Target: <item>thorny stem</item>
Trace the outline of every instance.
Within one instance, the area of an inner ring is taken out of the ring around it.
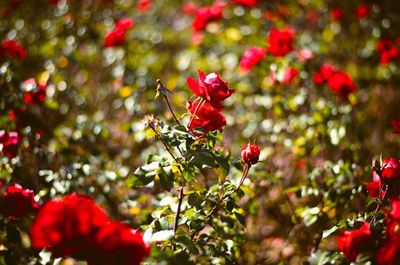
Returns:
[[[201,100],[197,106],[194,112],[191,116],[189,123],[187,127],[189,128],[187,129],[190,129],[193,122],[194,118],[196,115],[198,111],[205,101],[205,99],[201,99]]]

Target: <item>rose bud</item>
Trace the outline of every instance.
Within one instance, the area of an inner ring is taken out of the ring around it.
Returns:
[[[250,145],[244,145],[241,150],[241,156],[245,163],[255,164],[259,161],[260,149],[259,147],[260,146],[248,144]]]

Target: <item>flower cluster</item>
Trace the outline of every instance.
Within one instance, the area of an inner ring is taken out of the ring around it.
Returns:
[[[394,44],[392,40],[388,38],[384,38],[380,40],[376,47],[379,52],[380,52],[380,60],[381,64],[385,66],[386,65],[391,61],[399,57],[399,52],[398,48],[394,46]]]
[[[18,152],[18,148],[19,136],[17,132],[7,132],[4,130],[0,130],[0,143],[2,147],[1,151],[2,151],[4,155],[8,156],[9,158],[13,158],[17,156]]]
[[[0,57],[4,55],[6,55],[10,58],[17,57],[20,59],[24,59],[27,55],[27,52],[24,47],[14,40],[4,40],[1,45],[0,50]]]
[[[104,46],[107,47],[114,47],[121,46],[123,43],[126,37],[125,32],[129,29],[134,25],[134,21],[130,18],[125,18],[116,22],[116,29],[115,29],[107,34],[105,39]]]
[[[351,77],[347,73],[337,70],[330,64],[324,64],[318,72],[314,73],[314,82],[317,84],[322,85],[327,82],[332,91],[339,95],[344,99],[348,99],[348,95],[356,91],[356,88]]]
[[[122,223],[109,220],[105,212],[88,197],[79,195],[71,194],[62,199],[49,201],[42,207],[36,217],[31,229],[30,233],[33,246],[38,249],[46,248],[52,252],[55,257],[64,257],[69,256],[77,259],[84,260],[93,265],[106,264],[130,265],[133,264],[138,265],[145,257],[149,255],[149,248],[144,242],[142,236],[138,231],[134,232],[130,227]]]
[[[0,202],[0,212],[3,216],[12,218],[12,220],[25,217],[27,214],[36,212],[39,207],[38,203],[34,200],[34,194],[32,190],[26,189],[24,190],[18,183],[13,186],[8,186],[4,198]]]

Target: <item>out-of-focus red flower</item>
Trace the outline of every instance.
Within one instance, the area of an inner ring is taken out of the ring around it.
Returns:
[[[338,71],[332,75],[328,81],[328,84],[332,91],[336,93],[342,97],[342,98],[347,100],[349,94],[355,92],[356,88],[350,76],[346,73],[339,71]]]
[[[222,80],[218,72],[211,73],[206,76],[204,72],[198,70],[199,78],[199,83],[194,79],[190,77],[187,78],[187,83],[190,89],[198,96],[203,98],[209,102],[213,107],[218,108],[223,108],[221,102],[223,101],[236,91],[233,89],[229,89],[227,82]]]
[[[240,70],[244,73],[248,73],[257,63],[265,57],[267,52],[265,48],[259,47],[253,47],[246,50],[242,58],[241,59],[239,66]]]
[[[244,145],[241,150],[241,156],[244,162],[246,163],[255,164],[259,161],[260,149],[258,145],[254,145],[248,144],[250,145]]]
[[[104,46],[108,48],[109,47],[114,47],[121,46],[123,43],[125,39],[125,31],[117,28],[118,29],[116,29],[112,31],[107,34],[105,39]]]
[[[394,134],[400,134],[400,117],[398,118],[397,118],[393,120],[392,120],[390,124],[396,128],[393,131]]]
[[[338,236],[337,243],[339,248],[347,259],[352,262],[355,262],[359,254],[365,252],[374,251],[375,247],[375,239],[370,230],[370,226],[368,222],[364,222],[364,223],[360,229],[351,231],[341,231]]]
[[[292,67],[289,67],[285,68],[283,73],[282,82],[287,84],[291,83],[291,82],[298,74],[298,70]]]
[[[127,30],[133,27],[134,23],[133,19],[129,18],[125,18],[118,20],[116,23],[116,28],[119,29],[123,30]]]
[[[263,13],[263,18],[267,20],[272,21],[276,20],[277,16],[275,15],[276,14],[270,11],[266,11],[264,12]]]
[[[258,5],[259,0],[231,0],[231,2],[234,2],[239,4],[242,5],[250,7],[254,7],[254,6]]]
[[[4,40],[0,48],[0,58],[2,55],[6,55],[10,58],[17,57],[21,59],[24,59],[27,55],[27,53],[24,47],[16,42],[15,40]]]
[[[359,6],[355,9],[355,12],[356,16],[360,19],[362,19],[368,16],[370,12],[370,8],[369,5],[365,4],[363,4]]]
[[[40,210],[35,219],[30,232],[32,243],[35,248],[40,249],[45,248],[51,251],[55,257],[59,257],[70,256],[79,259],[86,260],[92,256],[95,251],[94,244],[96,236],[102,227],[106,225],[109,221],[104,211],[88,197],[79,195],[69,195],[64,198],[47,202]]]
[[[331,15],[333,20],[340,20],[342,19],[344,15],[342,9],[338,7],[335,7],[331,9]]]
[[[24,90],[26,91],[24,96],[23,99],[24,99],[25,103],[32,105],[42,105],[44,102],[46,98],[46,91],[47,85],[45,84],[38,84],[34,78],[33,78],[26,80],[23,85]]]
[[[199,118],[194,118],[192,123],[189,129],[197,136],[202,136],[196,132],[192,129],[199,127],[203,128],[207,132],[218,130],[221,132],[224,131],[222,127],[226,125],[226,118],[222,114],[222,109],[213,107],[209,102],[207,102],[198,108],[196,115]],[[187,106],[189,110],[192,115],[194,114],[197,107],[200,102],[192,103],[191,101],[187,101]]]
[[[8,186],[5,195],[3,199],[0,203],[0,211],[2,215],[7,217],[11,216],[13,220],[24,217],[30,213],[34,213],[39,207],[38,203],[35,200],[33,191],[28,189],[24,190],[18,183],[13,186]]]
[[[18,153],[18,145],[19,137],[17,132],[7,132],[3,130],[0,130],[0,144],[2,144],[2,153],[11,158],[12,158],[16,157]]]
[[[383,240],[383,244],[380,249],[375,253],[376,260],[379,265],[395,265],[399,264],[400,260],[400,229],[399,231],[400,223],[400,201],[391,201],[391,206],[392,208],[390,213],[386,212],[386,219],[385,223],[386,231],[386,236]]]
[[[318,72],[314,73],[314,82],[319,85],[321,85],[323,84],[331,78],[335,71],[334,67],[332,65],[328,64],[324,64],[320,69]]]
[[[199,31],[194,31],[192,34],[191,38],[190,39],[190,43],[193,45],[197,46],[201,44],[203,40],[204,36],[203,32]]]
[[[392,40],[388,38],[382,38],[377,45],[377,49],[380,53],[380,60],[382,65],[386,65],[391,61],[399,56],[399,52],[398,48],[395,47]]]
[[[312,51],[308,49],[302,49],[297,52],[297,59],[302,62],[304,62],[312,58],[314,55]]]
[[[225,8],[226,7],[226,3],[222,1],[215,1],[211,7],[201,7],[196,11],[195,18],[192,25],[193,30],[196,31],[203,30],[209,22],[219,20],[222,18],[222,12]]]
[[[9,4],[1,10],[1,12],[2,16],[6,17],[6,16],[10,15],[10,14],[15,8],[19,6],[20,2],[20,0],[11,0]]]
[[[289,53],[293,50],[293,39],[292,41],[293,32],[290,30],[282,30],[280,31],[276,29],[271,29],[270,31],[270,35],[268,39],[268,52],[277,57],[281,57],[284,56]]]
[[[141,0],[137,3],[136,8],[139,13],[143,13],[145,12],[152,6],[153,2],[152,0]]]
[[[316,10],[312,10],[308,12],[307,16],[307,20],[312,24],[316,24],[318,21],[320,17],[320,15],[318,11]]]
[[[193,2],[188,2],[184,4],[182,8],[182,12],[185,14],[191,14],[195,13],[197,8],[197,4]]]
[[[91,257],[88,261],[88,265],[139,265],[142,260],[150,254],[150,249],[143,240],[142,234],[138,231],[134,231],[126,224],[119,222],[109,222],[107,225],[103,226],[97,234],[95,238],[96,254]]]
[[[284,5],[279,5],[277,8],[277,13],[280,17],[284,18],[288,16],[290,14],[290,10],[288,6]]]

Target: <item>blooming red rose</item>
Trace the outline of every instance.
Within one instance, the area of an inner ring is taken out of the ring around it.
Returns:
[[[3,130],[0,130],[0,144],[2,144],[2,153],[11,158],[12,158],[16,157],[18,152],[18,143],[19,137],[17,132],[7,132]]]
[[[338,236],[337,243],[339,248],[347,259],[352,262],[355,262],[359,254],[365,252],[373,251],[375,247],[375,239],[370,230],[370,226],[368,222],[364,222],[364,223],[360,229],[351,231],[341,231]]]
[[[344,15],[342,9],[338,7],[336,7],[331,10],[331,15],[333,19],[334,20],[338,20],[342,19]]]
[[[268,51],[273,55],[277,57],[281,57],[284,56],[289,53],[293,50],[293,39],[292,41],[293,32],[290,30],[281,30],[281,31],[274,29],[270,29],[270,35],[268,41]]]
[[[33,78],[26,80],[23,85],[23,87],[26,92],[23,99],[27,104],[34,105],[41,105],[44,103],[46,96],[46,91],[47,85],[45,84],[38,84],[34,78]]]
[[[24,217],[28,214],[36,211],[39,207],[38,203],[35,200],[33,191],[28,189],[24,190],[18,183],[13,186],[8,186],[5,195],[3,199],[0,203],[0,211],[3,216],[10,216],[13,220]]]
[[[328,84],[332,91],[340,95],[342,98],[347,99],[349,94],[356,91],[356,89],[352,79],[351,78],[348,74],[340,71],[334,73],[330,79],[328,80]]]
[[[260,0],[231,0],[231,2],[234,2],[239,4],[242,5],[250,7],[253,7],[257,5],[259,1]]]
[[[361,4],[363,5],[358,6],[355,11],[356,16],[360,19],[364,18],[368,16],[370,12],[370,8],[369,5],[365,4]]]
[[[381,168],[381,177],[375,172],[373,172],[373,181],[366,186],[369,195],[376,198],[382,198],[386,195],[391,199],[396,199],[400,198],[400,160],[393,158],[388,159],[384,159],[383,164]],[[384,185],[387,185],[387,189],[388,190],[384,189]]]
[[[143,13],[145,12],[152,6],[153,2],[152,0],[141,0],[137,3],[136,8],[139,13]]]
[[[267,52],[265,48],[259,47],[253,47],[246,50],[242,58],[241,59],[239,67],[240,69],[243,73],[247,73],[261,60],[265,57]]]
[[[0,56],[5,55],[6,55],[10,58],[15,57],[19,57],[17,58],[23,59],[26,57],[27,53],[24,47],[16,42],[15,40],[4,40],[0,48]]]
[[[366,188],[368,193],[371,197],[378,198],[384,198],[386,193],[382,188],[381,180],[378,174],[374,171],[373,174],[373,181],[366,185]]]
[[[324,64],[320,69],[319,72],[314,73],[314,82],[319,85],[321,85],[323,84],[331,78],[335,71],[334,67],[332,65],[328,64]]]
[[[380,60],[382,65],[386,65],[391,61],[399,56],[399,51],[394,45],[392,40],[387,38],[382,38],[377,45],[377,49],[380,53]]]
[[[198,70],[199,78],[199,83],[194,79],[190,77],[187,78],[187,83],[190,89],[198,96],[203,98],[209,102],[213,107],[219,108],[223,108],[221,102],[227,98],[236,91],[228,88],[228,83],[222,80],[218,72],[211,73],[206,76],[203,72]]]
[[[203,30],[206,26],[208,22],[214,21],[218,20],[222,18],[222,12],[225,8],[226,7],[226,3],[222,1],[215,1],[211,7],[202,7],[197,10],[195,15],[195,19],[193,22],[192,27],[194,31],[196,31]]]
[[[52,252],[55,257],[59,257],[70,256],[79,259],[85,260],[91,257],[91,254],[95,252],[94,245],[95,237],[102,227],[106,225],[109,221],[104,211],[97,205],[93,202],[90,197],[72,194],[62,199],[53,200],[46,203],[40,210],[35,219],[30,231],[31,239],[33,246],[38,249],[46,248]]]
[[[117,29],[114,30],[110,32],[106,35],[104,46],[107,47],[114,47],[121,46],[123,43],[125,39],[125,31],[117,28]]]
[[[390,213],[386,212],[386,218],[385,222],[386,232],[386,236],[383,240],[383,244],[377,252],[375,256],[376,260],[379,265],[396,265],[400,263],[400,228],[399,230],[400,224],[400,201],[392,201],[391,205],[392,208]]]
[[[282,82],[287,84],[291,83],[291,82],[298,74],[298,70],[292,67],[289,67],[285,68],[283,73]]]
[[[226,118],[222,114],[222,110],[218,108],[213,107],[209,102],[207,102],[198,108],[196,115],[199,118],[194,118],[192,123],[189,129],[196,135],[200,137],[200,134],[194,132],[193,129],[199,127],[203,128],[207,132],[218,130],[221,132],[223,131],[222,127],[226,125]],[[188,108],[191,114],[193,115],[197,107],[200,102],[193,103],[188,100]]]
[[[393,120],[392,120],[390,124],[396,128],[393,131],[394,134],[400,134],[400,117],[398,118],[397,118]]]
[[[134,24],[134,21],[130,18],[125,18],[118,20],[116,23],[116,27],[117,29],[126,30],[130,29]]]
[[[255,164],[258,162],[260,153],[260,148],[258,147],[260,146],[248,144],[250,145],[244,145],[241,150],[241,156],[244,162],[246,163]]]
[[[150,254],[150,249],[143,240],[142,234],[138,231],[134,231],[126,224],[119,222],[109,222],[108,224],[102,227],[95,237],[95,241],[96,251],[92,257],[88,259],[88,265],[139,265],[142,260]]]

